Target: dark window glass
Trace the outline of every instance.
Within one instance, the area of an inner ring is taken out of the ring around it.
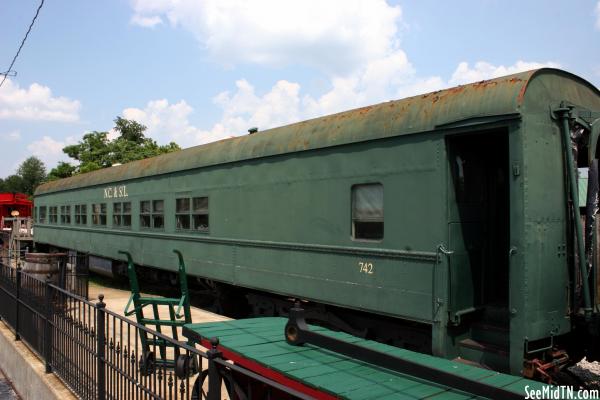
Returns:
[[[356,185],[352,187],[352,225],[353,237],[356,239],[379,240],[383,239],[384,229],[383,196],[383,185],[378,184],[370,184]]]
[[[141,201],[140,204],[140,212],[143,213],[149,213],[151,212],[150,205],[150,201]]]
[[[179,229],[189,230],[190,228],[190,216],[189,214],[185,214],[181,215],[177,214],[179,215],[176,215],[176,228]]]
[[[140,215],[140,227],[143,228],[149,228],[151,227],[150,222],[150,215]]]
[[[164,220],[163,215],[159,215],[153,214],[152,219],[153,226],[152,227],[156,229],[162,229],[164,226]]]
[[[193,211],[196,212],[208,212],[208,197],[195,197],[197,198],[193,198]]]
[[[208,231],[209,225],[209,218],[208,214],[194,214],[193,217],[194,225],[194,229],[201,231]]]
[[[178,198],[180,199],[176,199],[176,212],[179,213],[188,213],[190,210],[190,199],[188,198]]]

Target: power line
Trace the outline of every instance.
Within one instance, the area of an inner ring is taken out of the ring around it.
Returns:
[[[1,75],[4,75],[2,80],[0,83],[0,88],[3,85],[8,75],[12,73],[12,68],[24,45],[29,35],[43,5],[45,0],[41,0],[40,4],[37,9],[35,15],[32,20],[26,33],[9,67],[5,73],[1,73]]]

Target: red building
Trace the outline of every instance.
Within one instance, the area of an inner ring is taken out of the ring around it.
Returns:
[[[32,214],[33,202],[29,200],[27,194],[17,193],[0,193],[0,221],[6,217],[11,217],[13,211],[18,211],[20,217],[30,217]],[[0,227],[0,228],[4,228],[4,226]]]

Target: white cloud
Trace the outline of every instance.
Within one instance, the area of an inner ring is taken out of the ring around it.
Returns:
[[[14,130],[9,132],[1,134],[0,133],[0,138],[4,139],[6,141],[11,142],[15,142],[20,140],[21,138],[21,134],[19,130]]]
[[[79,120],[79,111],[81,107],[79,101],[69,99],[65,97],[53,97],[50,88],[36,83],[31,84],[28,89],[20,88],[18,84],[8,78],[0,90],[0,119],[8,119],[68,122],[73,122]]]
[[[259,0],[251,3],[244,0],[223,1],[219,0],[133,0],[132,7],[134,12],[132,22],[145,26],[153,26],[165,19],[173,26],[190,31],[215,59],[225,64],[252,63],[267,65],[307,65],[335,73],[352,71],[365,65],[372,60],[384,57],[398,49],[398,24],[401,18],[401,7],[388,5],[385,0],[341,0],[337,1],[305,0],[301,1]]]
[[[192,107],[182,100],[174,104],[169,104],[168,100],[164,99],[149,101],[144,109],[136,108],[127,108],[122,111],[123,118],[132,119],[148,127],[146,134],[162,143],[174,141],[184,147],[198,143],[196,139],[199,130],[189,123],[188,117],[193,111]]]
[[[600,30],[600,1],[597,2],[595,10],[596,21],[595,25],[596,29]]]
[[[31,154],[41,159],[45,164],[48,170],[55,167],[59,161],[71,161],[66,154],[61,151],[67,145],[76,143],[76,139],[71,136],[66,138],[64,141],[56,140],[48,136],[43,136],[41,139],[31,142],[27,147]]]
[[[138,26],[151,28],[155,27],[155,26],[163,23],[162,18],[158,16],[148,17],[146,17],[136,14],[134,15],[133,15],[130,22],[135,25],[139,25]]]
[[[257,95],[253,86],[246,80],[237,81],[235,93],[224,92],[215,97],[215,102],[222,110],[222,117],[211,129],[197,131],[200,144],[214,139],[243,134],[249,127],[257,126],[262,130],[301,120],[333,113],[388,100],[397,99],[434,91],[461,84],[483,80],[541,67],[558,67],[557,63],[549,62],[543,63],[519,61],[509,66],[495,66],[486,62],[477,62],[472,69],[468,63],[460,63],[450,79],[445,80],[438,76],[419,77],[403,52],[397,51],[389,56],[369,63],[356,73],[332,78],[330,90],[320,96],[302,95],[300,84],[286,81],[279,81],[265,94]]]
[[[459,64],[449,80],[445,80],[438,76],[419,77],[403,52],[397,51],[388,56],[369,63],[357,72],[343,76],[332,77],[330,89],[319,96],[303,94],[300,83],[281,80],[264,93],[258,93],[253,85],[245,79],[241,79],[236,82],[234,91],[225,91],[214,97],[213,101],[222,111],[220,119],[209,128],[196,127],[189,121],[189,117],[193,112],[193,108],[183,100],[171,105],[166,99],[150,101],[145,108],[128,108],[123,111],[124,118],[136,120],[148,127],[148,135],[162,142],[173,140],[184,147],[246,134],[249,127],[257,127],[263,130],[303,120],[380,102],[421,94],[453,86],[546,66],[557,67],[555,63],[543,63],[519,61],[509,66],[496,66],[486,62],[477,62],[472,69],[466,61]]]
[[[545,67],[550,67],[557,68],[561,66],[557,63],[549,61],[544,63],[534,62],[528,62],[519,60],[514,64],[510,66],[495,66],[489,63],[482,61],[476,62],[472,69],[467,62],[461,62],[453,74],[449,82],[451,86],[484,80],[512,74],[529,70]]]

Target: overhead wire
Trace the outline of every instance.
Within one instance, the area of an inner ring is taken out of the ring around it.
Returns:
[[[10,73],[14,64],[20,53],[37,18],[43,5],[45,0],[41,0],[41,1],[32,20],[26,33],[9,67],[6,71],[7,72],[1,73],[4,77],[0,83],[1,88],[7,77]]]

